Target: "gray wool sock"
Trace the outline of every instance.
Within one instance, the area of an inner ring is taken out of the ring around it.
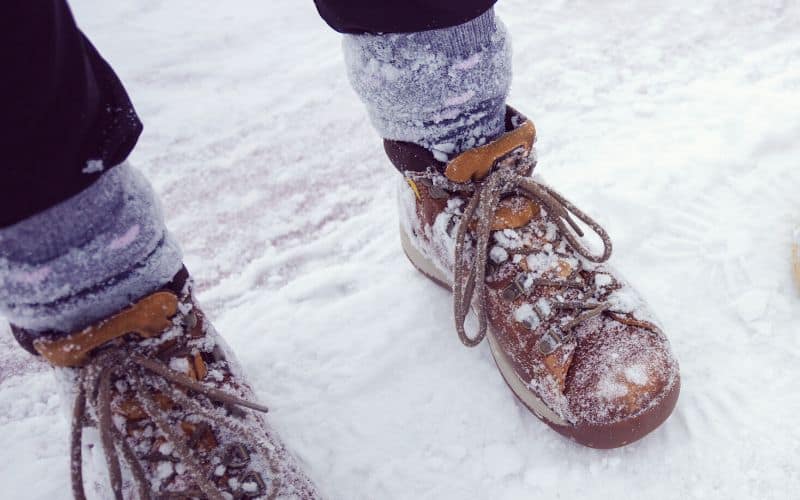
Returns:
[[[456,27],[413,33],[377,35],[345,35],[343,42],[349,78],[354,89],[365,103],[374,126],[383,138],[417,143],[431,150],[438,159],[444,161],[456,154],[494,139],[504,132],[505,102],[511,79],[511,48],[505,28],[495,16],[492,9],[477,18]]]
[[[0,313],[15,325],[33,331],[55,330],[72,331],[82,328],[116,312],[168,282],[182,268],[182,257],[179,247],[166,230],[158,201],[146,179],[131,166],[124,164],[108,171],[95,183],[72,198],[0,231]]]

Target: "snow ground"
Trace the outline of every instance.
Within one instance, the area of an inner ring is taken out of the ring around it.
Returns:
[[[639,286],[663,320],[682,365],[683,392],[675,413],[663,427],[641,442],[613,452],[584,449],[556,435],[515,402],[496,371],[486,345],[470,350],[462,347],[452,327],[450,296],[415,273],[399,251],[392,171],[345,76],[338,38],[316,16],[311,0],[201,0],[72,1],[79,22],[125,80],[147,128],[132,161],[147,173],[163,197],[169,224],[183,244],[206,307],[243,362],[276,427],[324,492],[335,499],[606,499],[626,497],[657,499],[787,499],[800,497],[799,296],[792,283],[789,258],[792,226],[800,219],[800,4],[794,0],[550,1],[501,0],[497,9],[511,30],[515,48],[515,77],[511,102],[536,120],[540,135],[540,169],[554,186],[604,223],[615,239],[616,265]],[[67,429],[48,370],[13,345],[5,325],[0,332],[0,475],[4,498],[68,498]]]

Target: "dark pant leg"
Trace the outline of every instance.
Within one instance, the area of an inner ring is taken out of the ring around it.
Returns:
[[[477,17],[492,7],[498,0],[315,0],[318,11],[324,20],[336,31],[344,33],[402,33],[423,31],[444,28],[459,25]]]
[[[122,162],[133,148],[142,130],[142,126],[122,85],[112,70],[77,27],[65,0],[4,0],[0,17],[0,98],[2,105],[0,113],[0,229],[48,208],[76,194],[90,185],[106,170]]]

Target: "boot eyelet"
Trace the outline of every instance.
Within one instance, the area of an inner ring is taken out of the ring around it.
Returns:
[[[536,345],[539,352],[545,356],[549,355],[556,351],[562,344],[571,341],[572,337],[572,333],[566,333],[559,327],[552,328],[540,338]]]
[[[267,488],[266,484],[261,475],[256,472],[251,471],[242,478],[240,482],[244,497],[247,498],[253,498],[261,496],[265,494]],[[253,483],[257,486],[255,491],[248,491],[244,490],[244,484]]]
[[[246,467],[250,462],[250,456],[245,446],[237,442],[229,447],[223,461],[226,466],[236,469]]]

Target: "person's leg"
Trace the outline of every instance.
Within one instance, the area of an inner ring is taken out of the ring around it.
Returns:
[[[3,100],[3,110],[0,114],[0,228],[11,225],[73,196],[100,178],[102,172],[123,162],[133,148],[142,130],[142,126],[123,87],[114,73],[76,26],[67,4],[62,0],[9,0],[3,4],[3,14],[0,19],[0,60],[3,76],[0,80],[0,96]]]
[[[494,139],[504,131],[505,103],[511,78],[510,44],[506,31],[491,9],[493,1],[449,2],[424,2],[419,6],[373,1],[371,10],[356,2],[344,2],[340,0],[317,0],[317,7],[333,27],[345,32],[344,45],[348,73],[354,88],[366,105],[374,126],[383,138],[417,143],[431,151],[441,160]]]
[[[37,331],[71,332],[96,322],[167,283],[183,267],[179,247],[166,231],[154,192],[144,178],[124,161],[139,137],[142,126],[119,79],[77,27],[67,4],[62,0],[35,2],[14,0],[4,7],[0,50],[5,71],[0,94],[7,105],[0,117],[0,140],[2,144],[0,159],[0,313],[10,320],[22,344],[29,349]]]
[[[475,347],[488,337],[498,369],[516,396],[538,417],[558,431],[588,446],[605,448],[621,446],[644,436],[667,418],[676,404],[680,385],[679,368],[666,339],[644,303],[622,277],[604,263],[611,256],[611,242],[603,228],[531,173],[537,162],[533,146],[537,132],[532,122],[504,104],[510,80],[510,51],[507,36],[486,1],[482,12],[468,10],[475,3],[458,1],[378,2],[360,14],[351,8],[363,2],[348,0],[318,0],[319,9],[333,27],[344,32],[347,69],[354,88],[363,100],[393,164],[402,175],[399,190],[402,247],[412,264],[433,281],[453,290],[456,331],[464,346]],[[580,219],[604,243],[599,254],[582,240],[583,231],[574,219]],[[477,331],[468,333],[464,323],[470,309],[478,316]],[[441,7],[449,16],[429,16]],[[376,14],[383,8],[392,18]]]
[[[0,50],[4,74],[0,96],[7,106],[0,118],[0,314],[8,318],[19,343],[54,366],[64,396],[72,396],[72,481],[75,498],[84,498],[84,484],[100,498],[203,497],[317,497],[313,486],[262,419],[244,409],[266,410],[246,400],[253,397],[230,351],[196,305],[188,272],[183,267],[180,249],[165,227],[156,195],[141,174],[125,162],[142,128],[118,78],[76,26],[65,0],[13,0],[4,6],[0,29]]]

